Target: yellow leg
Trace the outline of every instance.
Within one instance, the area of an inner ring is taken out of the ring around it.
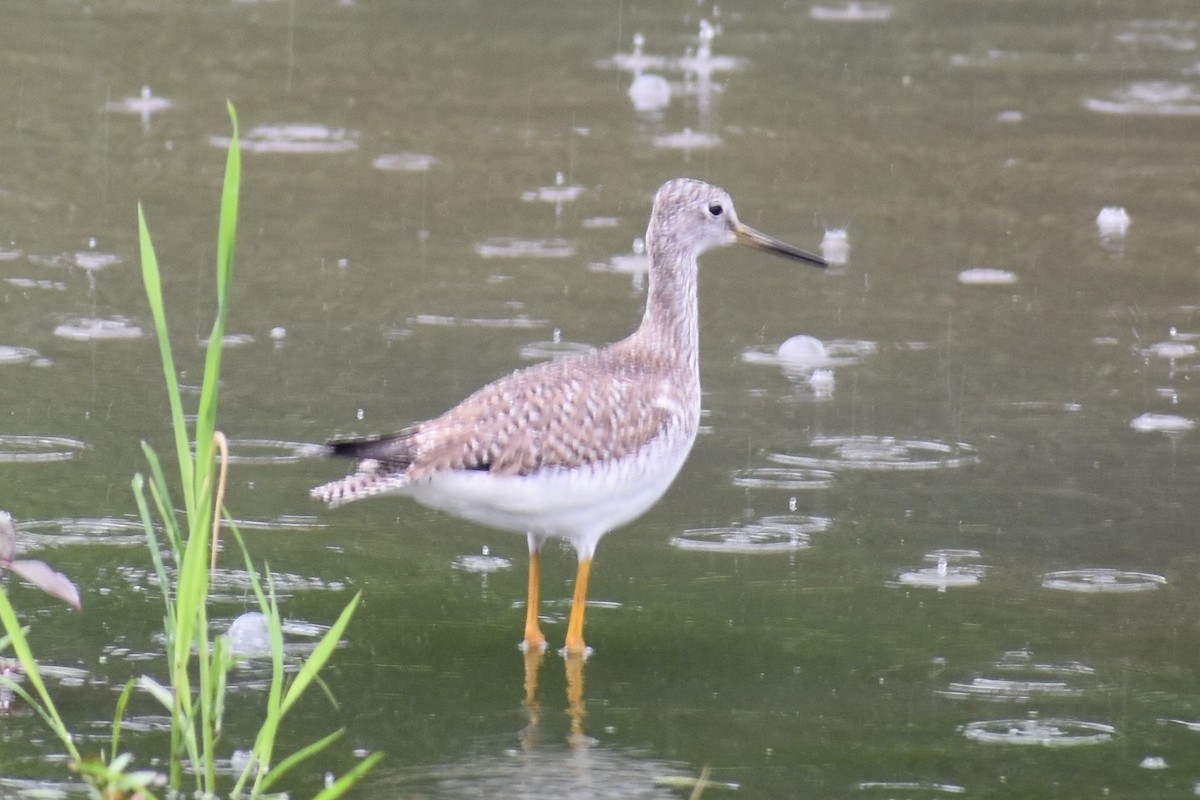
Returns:
[[[575,580],[574,592],[565,645],[565,650],[568,655],[581,656],[586,654],[586,648],[583,637],[583,629],[586,606],[588,580],[590,571],[591,557],[580,559]]]
[[[523,646],[527,653],[535,650],[540,651],[545,648],[546,640],[540,629],[539,620],[540,590],[540,551],[530,549],[529,572],[526,619]]]

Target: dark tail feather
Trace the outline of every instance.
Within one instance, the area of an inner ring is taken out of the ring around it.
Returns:
[[[407,430],[396,433],[355,438],[338,439],[327,442],[328,454],[337,457],[360,459],[374,459],[384,462],[394,469],[406,467],[412,460],[412,430]]]

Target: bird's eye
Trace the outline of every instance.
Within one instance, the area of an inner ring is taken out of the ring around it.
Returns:
[[[723,213],[723,209],[722,205],[718,202],[713,202],[708,205],[708,210],[711,216],[715,217],[719,217]]]

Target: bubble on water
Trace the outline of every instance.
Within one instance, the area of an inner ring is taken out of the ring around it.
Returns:
[[[995,268],[972,268],[960,272],[957,277],[959,282],[968,285],[1010,285],[1018,281],[1017,275],[1011,271]]]
[[[996,117],[996,121],[1010,124],[1023,122],[1024,118],[1024,113],[1018,110],[1008,110],[997,113]]]
[[[1042,718],[1033,717],[1026,719],[1005,719],[970,722],[959,729],[965,737],[981,743],[1059,747],[1099,744],[1110,741],[1115,734],[1115,728],[1108,724],[1062,718]]]
[[[655,74],[642,74],[635,77],[628,91],[628,95],[636,111],[646,113],[662,111],[670,104],[672,90],[668,81],[662,76]]]
[[[1125,237],[1131,224],[1131,219],[1125,208],[1118,206],[1106,206],[1101,209],[1096,218],[1095,222],[1102,241],[1111,242]]]
[[[799,334],[786,340],[773,350],[755,348],[742,353],[742,360],[748,363],[776,365],[786,374],[793,377],[807,377],[816,370],[856,364],[860,362],[862,357],[875,351],[878,346],[873,342],[842,340],[833,340],[825,342],[815,337]]]
[[[253,611],[244,613],[236,618],[230,626],[227,633],[231,651],[234,655],[247,656],[262,656],[270,653],[271,647],[271,637],[267,617],[261,612]]]
[[[1051,572],[1042,576],[1042,584],[1043,588],[1083,593],[1130,593],[1156,590],[1167,583],[1166,577],[1151,573],[1103,568],[1084,568]]]
[[[781,366],[795,370],[804,370],[824,366],[830,363],[828,350],[824,343],[816,337],[805,335],[793,336],[781,343],[776,352],[776,356]]]
[[[1140,768],[1152,770],[1160,770],[1168,768],[1168,764],[1165,758],[1161,756],[1149,755],[1143,758],[1139,763]]]

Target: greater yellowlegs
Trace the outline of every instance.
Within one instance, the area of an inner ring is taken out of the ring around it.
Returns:
[[[645,240],[650,261],[647,305],[641,324],[631,336],[604,348],[522,369],[488,384],[440,416],[387,435],[330,441],[329,454],[360,459],[356,473],[312,489],[312,496],[333,506],[380,494],[398,493],[473,522],[527,534],[530,560],[524,648],[542,650],[546,640],[539,627],[540,549],[551,536],[568,540],[578,554],[578,566],[565,646],[568,656],[585,653],[583,629],[590,564],[600,537],[639,516],[661,497],[680,470],[696,438],[700,414],[698,358],[697,257],[708,248],[737,242],[823,267],[825,260],[765,235],[739,222],[727,192],[698,180],[677,179],[664,184],[656,194]]]

